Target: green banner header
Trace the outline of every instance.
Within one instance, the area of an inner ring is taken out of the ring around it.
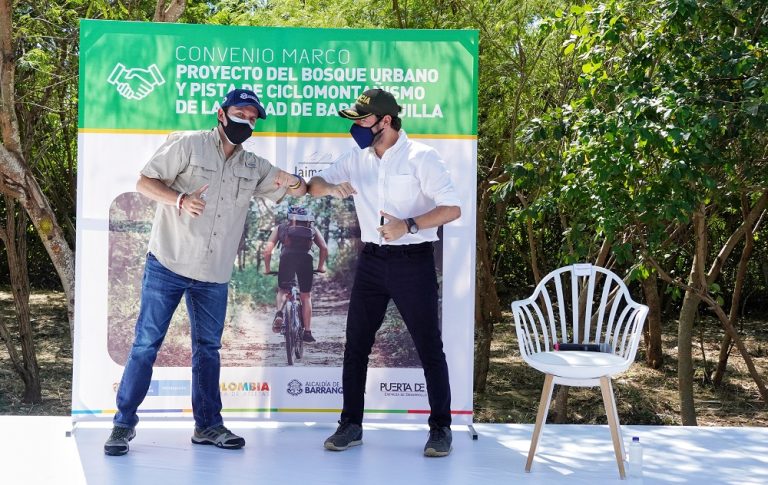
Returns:
[[[349,121],[338,117],[337,111],[349,106],[366,88],[379,87],[392,92],[403,109],[404,128],[411,134],[450,136],[477,135],[478,31],[436,30],[371,30],[251,27],[81,20],[81,32],[79,129],[83,130],[162,131],[205,129],[216,124],[216,111],[225,94],[236,87],[255,90],[267,110],[268,118],[257,123],[256,132],[294,134],[334,134],[347,132]]]

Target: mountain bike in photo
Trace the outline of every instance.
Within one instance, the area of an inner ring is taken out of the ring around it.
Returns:
[[[294,283],[284,299],[280,312],[282,313],[283,321],[281,333],[284,337],[285,343],[286,354],[288,365],[293,365],[295,360],[299,360],[303,358],[304,348],[304,326],[302,314],[302,306],[299,294],[299,287]],[[277,275],[277,272],[269,272],[270,275]]]

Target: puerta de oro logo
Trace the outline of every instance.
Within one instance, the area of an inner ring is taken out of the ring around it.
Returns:
[[[426,396],[426,384],[423,382],[379,382],[379,391],[385,396],[410,397],[421,397]]]

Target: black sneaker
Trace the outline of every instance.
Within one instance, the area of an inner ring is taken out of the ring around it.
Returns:
[[[136,435],[135,429],[133,428],[114,426],[110,435],[104,446],[104,451],[106,455],[115,456],[125,455],[129,450],[129,443]]]
[[[204,445],[214,445],[220,448],[229,449],[237,449],[242,448],[245,444],[244,438],[237,436],[229,430],[223,425],[201,429],[196,427],[193,435],[191,439],[192,443]]]
[[[424,448],[424,455],[430,457],[443,457],[448,455],[452,449],[452,435],[450,427],[446,426],[442,427],[435,426],[430,428],[429,437]]]
[[[312,343],[316,342],[316,339],[312,336],[311,331],[307,330],[305,330],[303,334],[303,341],[306,343]]]
[[[342,451],[347,449],[352,446],[362,445],[362,434],[363,434],[361,425],[348,422],[340,422],[340,423],[335,433],[325,440],[324,447],[329,450],[336,451]]]
[[[283,319],[282,312],[278,311],[275,315],[272,325],[272,329],[273,333],[281,333],[281,329],[283,325]]]

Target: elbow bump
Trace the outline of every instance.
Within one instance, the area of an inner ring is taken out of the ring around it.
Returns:
[[[461,207],[459,206],[451,206],[449,211],[448,214],[449,220],[446,222],[451,222],[456,220],[460,218],[461,214]]]

